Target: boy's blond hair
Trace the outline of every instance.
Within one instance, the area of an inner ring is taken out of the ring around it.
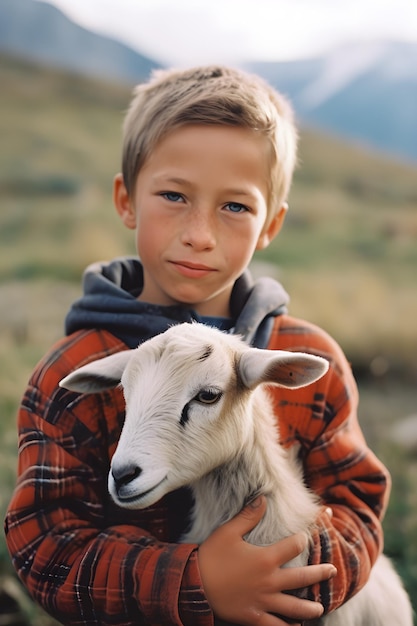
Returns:
[[[159,141],[170,131],[183,125],[192,124],[237,126],[250,129],[265,136],[269,140],[271,148],[271,169],[268,214],[268,224],[286,199],[288,194],[296,161],[297,137],[292,108],[285,98],[259,77],[236,69],[220,66],[208,66],[182,70],[157,70],[148,82],[137,86],[124,123],[122,165],[124,183],[130,196],[133,192],[139,171]]]

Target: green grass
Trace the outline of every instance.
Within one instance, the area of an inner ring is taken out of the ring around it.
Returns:
[[[417,521],[416,456],[394,447],[389,440],[393,423],[416,412],[417,352],[417,293],[416,286],[417,248],[417,167],[394,161],[303,128],[301,135],[300,160],[290,198],[290,209],[283,231],[266,251],[256,255],[255,272],[267,272],[279,278],[291,295],[291,312],[325,327],[341,344],[359,378],[361,393],[360,417],[368,442],[393,472],[394,492],[385,522],[387,551],[394,556],[417,608]],[[71,302],[80,294],[81,274],[88,263],[134,252],[133,233],[122,226],[113,208],[111,197],[112,180],[120,165],[120,133],[123,116],[130,97],[130,87],[107,84],[36,67],[3,57],[0,66],[1,93],[0,100],[0,358],[1,463],[0,482],[0,513],[4,513],[15,479],[16,449],[15,412],[31,371],[48,347],[63,334],[63,318]],[[0,541],[0,573],[12,572],[4,542]],[[372,363],[383,362],[386,370],[379,378],[371,375]],[[46,619],[30,608],[32,625],[47,625]]]

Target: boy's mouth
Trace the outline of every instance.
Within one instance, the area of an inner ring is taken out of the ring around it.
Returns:
[[[197,278],[206,276],[211,273],[217,271],[214,268],[201,264],[185,261],[179,260],[181,261],[171,261],[171,263],[176,270],[182,275],[191,278]]]

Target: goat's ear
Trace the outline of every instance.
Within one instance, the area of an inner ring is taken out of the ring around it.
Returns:
[[[120,383],[121,377],[126,366],[131,357],[131,350],[127,350],[99,359],[79,368],[68,375],[60,381],[59,386],[69,390],[84,393],[96,393],[116,387]]]
[[[289,388],[297,388],[305,386],[319,379],[328,371],[329,363],[323,358],[305,353],[296,352],[250,349],[243,353],[239,362],[239,370],[241,378],[245,386],[251,389],[262,383],[269,383]]]

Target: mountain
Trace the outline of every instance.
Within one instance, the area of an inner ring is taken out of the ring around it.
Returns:
[[[300,123],[336,134],[417,164],[417,44],[383,41],[370,43],[359,42],[339,47],[318,58],[288,62],[266,63],[245,63],[244,67],[259,74],[290,97]],[[157,62],[110,38],[95,34],[74,23],[55,7],[42,1],[28,0],[0,0],[0,51],[51,66],[64,68],[82,74],[132,84],[145,80],[153,69],[161,66]]]
[[[0,51],[51,66],[70,70],[77,73],[94,76],[100,78],[135,83],[145,80],[153,69],[161,65],[125,45],[109,38],[93,33],[73,22],[54,6],[40,1],[28,0],[0,0]]]
[[[341,46],[320,58],[282,63],[248,63],[244,67],[265,77],[269,82],[289,96],[293,103],[298,117],[302,122],[358,141],[381,150],[417,162],[417,44],[380,41],[372,43],[358,43]]]

